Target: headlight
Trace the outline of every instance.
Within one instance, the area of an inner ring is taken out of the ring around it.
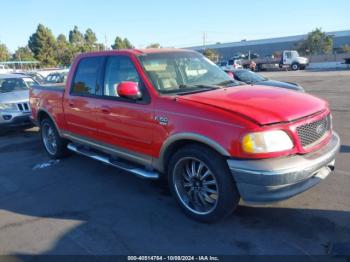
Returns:
[[[270,131],[250,133],[244,136],[242,143],[242,147],[245,152],[250,153],[267,153],[283,151],[288,150],[293,148],[293,143],[291,139],[286,132],[279,130]]]
[[[13,110],[17,110],[17,108],[16,104],[8,103],[0,103],[0,110],[9,110],[7,111]]]

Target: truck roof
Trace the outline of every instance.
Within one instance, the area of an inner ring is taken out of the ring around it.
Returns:
[[[107,55],[114,54],[124,54],[126,53],[138,56],[138,55],[149,54],[159,53],[178,52],[194,52],[196,51],[186,49],[172,48],[152,48],[148,49],[124,49],[116,50],[98,51],[80,54],[79,56],[91,56],[99,54],[103,54]]]

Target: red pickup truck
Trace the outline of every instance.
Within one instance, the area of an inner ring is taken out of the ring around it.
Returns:
[[[334,168],[335,156],[340,144],[339,136],[332,129],[332,116],[327,102],[308,94],[265,86],[243,85],[235,81],[213,63],[197,52],[177,49],[158,49],[136,50],[107,51],[83,54],[77,57],[70,71],[65,88],[36,86],[30,90],[30,102],[33,120],[40,128],[43,145],[50,157],[59,159],[71,151],[81,154],[145,178],[156,179],[166,178],[173,193],[179,204],[186,213],[199,221],[210,222],[223,218],[233,212],[241,198],[246,201],[256,203],[277,201],[289,198],[312,187],[329,175]]]

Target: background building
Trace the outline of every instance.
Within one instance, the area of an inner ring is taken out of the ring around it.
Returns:
[[[271,56],[274,52],[279,51],[291,49],[296,49],[296,45],[307,37],[307,34],[303,35],[284,37],[272,38],[268,39],[254,40],[243,40],[239,42],[222,43],[218,44],[211,45],[207,45],[204,47],[216,50],[219,55],[220,59],[228,59],[237,54],[237,53],[248,54],[248,52],[254,53],[258,53],[260,57]],[[350,45],[350,29],[345,31],[328,32],[325,34],[333,36],[333,51],[336,52],[340,49],[340,47],[346,44]],[[188,49],[203,51],[204,46],[196,46],[194,47],[189,47]]]

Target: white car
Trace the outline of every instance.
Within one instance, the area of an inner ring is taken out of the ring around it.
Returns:
[[[0,64],[0,74],[7,74],[12,72],[13,70],[8,68],[4,65]]]
[[[25,75],[17,74],[0,74],[0,128],[5,127],[13,127],[30,125],[31,123],[30,119],[31,111],[29,104],[29,88],[34,85],[39,85],[36,81],[29,77]]]

